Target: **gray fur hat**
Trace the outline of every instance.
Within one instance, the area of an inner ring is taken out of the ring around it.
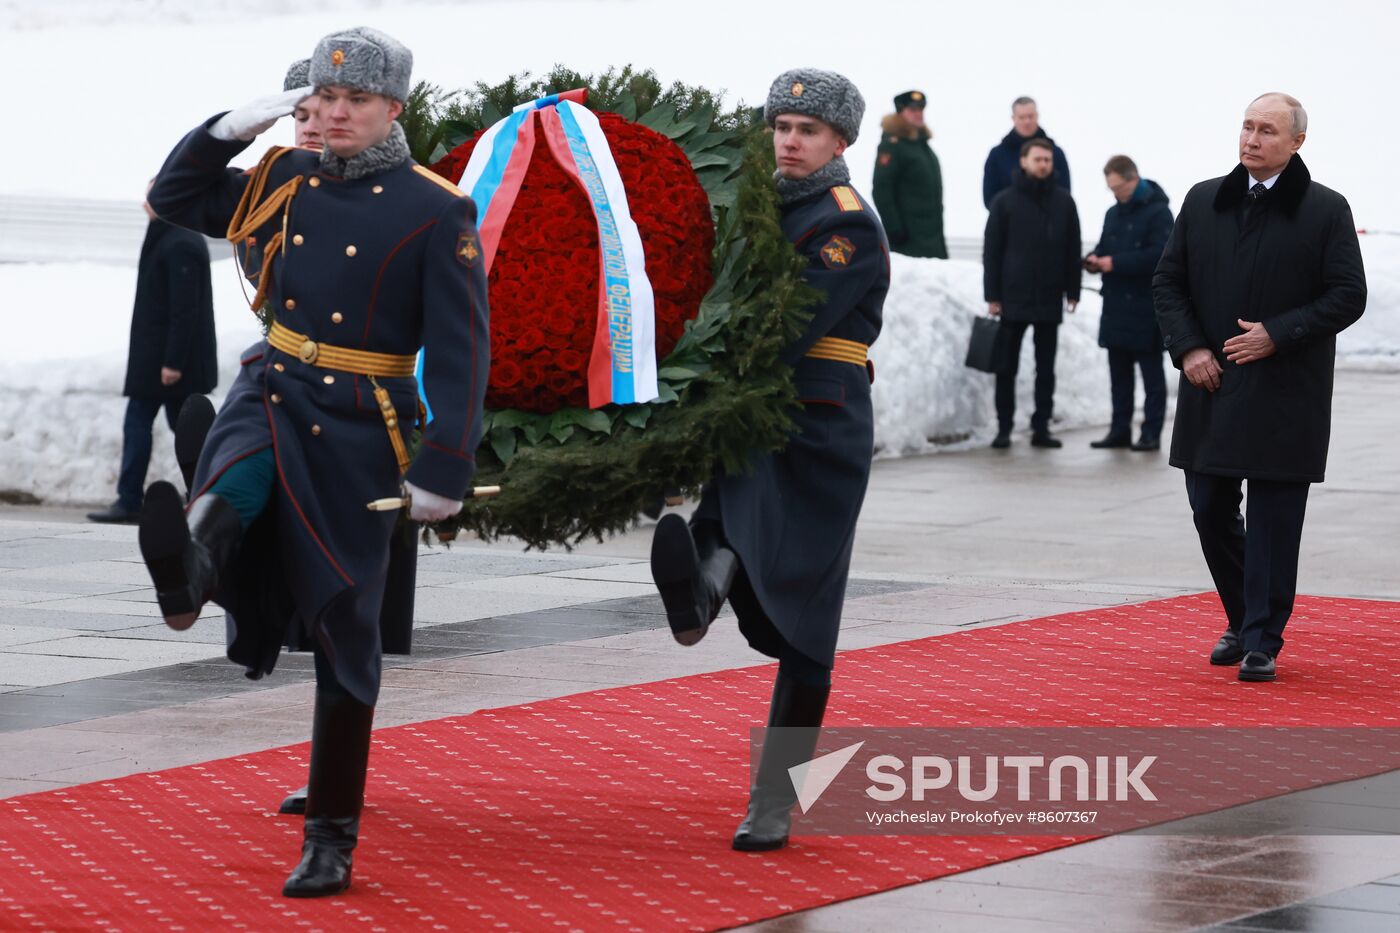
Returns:
[[[339,86],[386,96],[401,102],[406,101],[410,90],[412,54],[408,48],[388,35],[368,27],[355,27],[328,35],[319,41],[310,60],[309,81],[314,87]]]
[[[293,63],[288,69],[284,78],[283,91],[290,91],[310,85],[309,77],[310,59],[302,59]]]
[[[786,113],[795,113],[815,117],[831,125],[851,144],[856,141],[865,106],[864,98],[850,80],[835,72],[811,68],[800,68],[783,72],[771,85],[764,111],[764,117],[769,126],[773,126],[778,115]]]

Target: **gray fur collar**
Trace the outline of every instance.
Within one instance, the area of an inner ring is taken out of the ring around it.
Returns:
[[[848,166],[842,156],[837,156],[824,166],[802,179],[787,179],[775,174],[776,185],[781,205],[786,205],[799,201],[824,191],[832,187],[849,183],[850,177]]]
[[[411,157],[402,126],[395,120],[388,136],[385,140],[358,153],[347,160],[335,155],[328,146],[321,151],[321,168],[329,175],[351,180],[378,174],[397,167]]]

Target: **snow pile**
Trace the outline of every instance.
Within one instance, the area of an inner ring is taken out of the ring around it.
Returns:
[[[98,503],[114,499],[125,401],[121,396],[136,268],[74,263],[0,266],[0,291],[18,314],[6,315],[7,341],[0,343],[0,492],[22,492],[56,503]],[[917,259],[894,255],[882,335],[872,350],[877,451],[883,458],[986,443],[995,431],[994,377],[963,366],[973,317],[985,312],[979,263]],[[1367,236],[1362,241],[1371,293],[1363,319],[1338,338],[1339,367],[1400,372],[1400,238]],[[1057,429],[1108,423],[1110,404],[1105,354],[1097,345],[1100,298],[1086,289],[1079,309],[1060,326],[1055,403]],[[234,379],[241,351],[260,337],[231,259],[212,263],[220,364],[220,397]],[[1030,332],[1024,341],[1018,386],[1017,427],[1024,430],[1033,409],[1033,346]],[[164,418],[157,421],[154,458],[148,479],[179,479]]]
[[[1338,368],[1389,371],[1400,371],[1400,235],[1365,235],[1360,238],[1368,285],[1367,309],[1362,318],[1337,337]]]
[[[884,330],[871,352],[876,372],[873,396],[876,424],[876,446],[879,456],[897,456],[926,452],[936,446],[986,442],[995,433],[994,376],[964,367],[974,316],[985,314],[980,263],[918,259],[895,255],[892,259],[892,285],[884,307]],[[1059,334],[1054,428],[1106,423],[1109,416],[1108,371],[1096,339],[1101,305],[1098,295],[1086,290],[1077,313],[1066,315]],[[1029,329],[1023,342],[1018,382],[1017,428],[1026,428],[1033,409],[1033,334]]]
[[[52,503],[105,503],[115,499],[126,400],[122,397],[132,299],[135,290],[136,268],[77,263],[0,266],[0,288],[7,297],[7,307],[21,311],[5,317],[8,340],[0,345],[0,493],[22,492]],[[260,337],[257,323],[244,300],[232,259],[211,264],[220,368],[216,405],[234,378],[241,351]],[[161,478],[179,482],[172,437],[162,414],[157,420],[148,483]]]

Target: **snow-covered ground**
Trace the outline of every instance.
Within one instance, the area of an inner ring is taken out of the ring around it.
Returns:
[[[1270,6],[1198,0],[1161,4],[1047,4],[1039,0],[1000,0],[996,3],[821,0],[711,0],[701,5],[662,0],[482,0],[429,4],[365,0],[301,5],[259,0],[0,0],[0,87],[32,89],[33,102],[22,109],[23,143],[0,149],[0,192],[135,199],[177,139],[200,119],[279,88],[287,64],[309,54],[319,36],[358,22],[380,28],[403,40],[415,53],[415,76],[452,89],[564,63],[584,71],[631,64],[658,69],[662,78],[728,90],[730,99],[760,105],[775,74],[805,64],[842,71],[859,85],[868,103],[861,135],[848,154],[856,185],[868,192],[882,117],[895,94],[917,86],[929,94],[927,116],[944,176],[947,230],[955,236],[981,236],[985,220],[980,184],[986,152],[1010,130],[1010,101],[1025,93],[1038,98],[1043,126],[1066,151],[1087,239],[1111,202],[1100,169],[1111,155],[1127,152],[1178,204],[1192,183],[1230,171],[1236,161],[1237,128],[1246,103],[1263,91],[1280,88],[1302,99],[1311,113],[1310,135],[1303,152],[1316,179],[1349,195],[1360,227],[1400,230],[1400,187],[1376,183],[1372,154],[1400,150],[1400,124],[1383,117],[1383,89],[1391,86],[1400,6],[1366,0],[1276,0]],[[291,131],[285,124],[266,135],[265,142],[289,143]]]
[[[0,491],[21,491],[52,502],[98,502],[113,498],[120,448],[124,401],[121,396],[135,268],[79,264],[0,265],[0,290],[8,307],[24,310],[7,322],[7,340],[0,342]],[[962,366],[973,316],[983,310],[980,265],[971,262],[894,258],[883,334],[871,352],[878,372],[874,390],[878,446],[882,456],[899,456],[986,442],[994,430],[993,378]],[[1372,295],[1366,316],[1339,338],[1340,365],[1400,371],[1400,238],[1367,237],[1363,242]],[[1080,308],[1061,328],[1057,369],[1056,411],[1059,427],[1105,424],[1110,414],[1106,366],[1096,342],[1100,304],[1097,294],[1086,291]],[[222,389],[232,381],[240,351],[260,337],[231,259],[212,264]],[[160,421],[150,479],[177,477],[168,430]],[[1031,410],[1031,340],[1025,340],[1017,424],[1024,427]]]
[[[848,153],[855,184],[867,192],[883,112],[894,94],[915,86],[929,92],[928,118],[943,169],[949,235],[980,236],[984,219],[979,186],[985,152],[1009,130],[1009,100],[1027,92],[1039,98],[1043,124],[1068,153],[1086,238],[1094,236],[1109,199],[1098,168],[1113,154],[1127,152],[1179,202],[1189,185],[1233,166],[1239,112],[1256,93],[1278,87],[1304,99],[1313,121],[1304,154],[1316,178],[1348,194],[1360,227],[1400,231],[1400,187],[1376,183],[1371,155],[1398,149],[1400,124],[1384,119],[1370,90],[1386,88],[1400,9],[1361,0],[1333,0],[1322,17],[1314,0],[1282,0],[1269,8],[1188,0],[1162,8],[1101,4],[1056,8],[1034,0],[981,4],[918,4],[893,0],[807,0],[803,4],[718,0],[699,6],[656,0],[475,0],[453,3],[330,0],[311,12],[270,0],[0,0],[0,86],[39,90],[23,112],[22,143],[0,149],[0,193],[135,200],[178,137],[204,117],[280,87],[284,68],[330,30],[361,22],[397,35],[415,52],[415,76],[454,88],[565,63],[585,71],[629,64],[659,69],[662,78],[726,89],[730,100],[761,104],[774,73],[801,63],[841,70],[860,86],[869,102],[861,137]],[[65,263],[0,267],[0,486],[59,502],[101,502],[113,497],[124,402],[120,397],[135,268]],[[878,441],[884,456],[922,452],[938,444],[984,442],[993,424],[991,377],[962,367],[971,318],[983,307],[976,264],[896,258],[883,339],[875,346]],[[1372,294],[1368,314],[1338,342],[1344,365],[1400,369],[1400,237],[1378,235],[1363,239]],[[1103,423],[1109,414],[1106,368],[1096,342],[1098,299],[1090,294],[1061,330],[1056,411],[1064,426]],[[223,387],[231,380],[239,350],[258,337],[231,260],[213,264]],[[175,477],[169,432],[159,423],[150,478]],[[1021,419],[1030,414],[1030,340],[1022,367]],[[250,163],[265,144],[290,142],[291,129],[281,124],[251,149]]]

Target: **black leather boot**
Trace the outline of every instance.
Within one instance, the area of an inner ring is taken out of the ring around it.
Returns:
[[[662,599],[674,638],[682,645],[694,645],[702,639],[728,596],[739,566],[736,554],[723,544],[718,526],[714,521],[703,520],[690,527],[681,516],[673,513],[662,517],[654,533],[651,552],[651,570]]]
[[[279,814],[294,815],[301,815],[305,813],[308,787],[304,786],[292,792],[284,798],[278,809]]]
[[[768,851],[784,847],[788,841],[791,820],[790,811],[797,801],[797,795],[788,772],[790,768],[810,760],[814,754],[830,690],[829,686],[819,687],[801,684],[779,673],[775,685],[768,726],[785,730],[781,733],[770,732],[766,735],[746,817],[737,830],[732,843],[734,849],[742,851]]]
[[[192,395],[182,403],[175,428],[175,455],[185,483],[187,499],[193,495],[193,477],[206,438],[215,417],[215,410],[210,400],[204,395]]]
[[[341,893],[351,885],[353,851],[357,843],[364,792],[374,710],[347,695],[319,690],[316,695],[309,784],[305,807],[304,841],[301,860],[283,886],[284,897],[320,897]]]
[[[217,495],[208,494],[197,499],[186,514],[183,498],[171,483],[160,481],[152,484],[147,490],[142,509],[138,538],[141,551],[157,591],[157,599],[167,625],[176,630],[186,630],[196,620],[204,604],[211,599],[242,538],[241,520],[231,504]]]

